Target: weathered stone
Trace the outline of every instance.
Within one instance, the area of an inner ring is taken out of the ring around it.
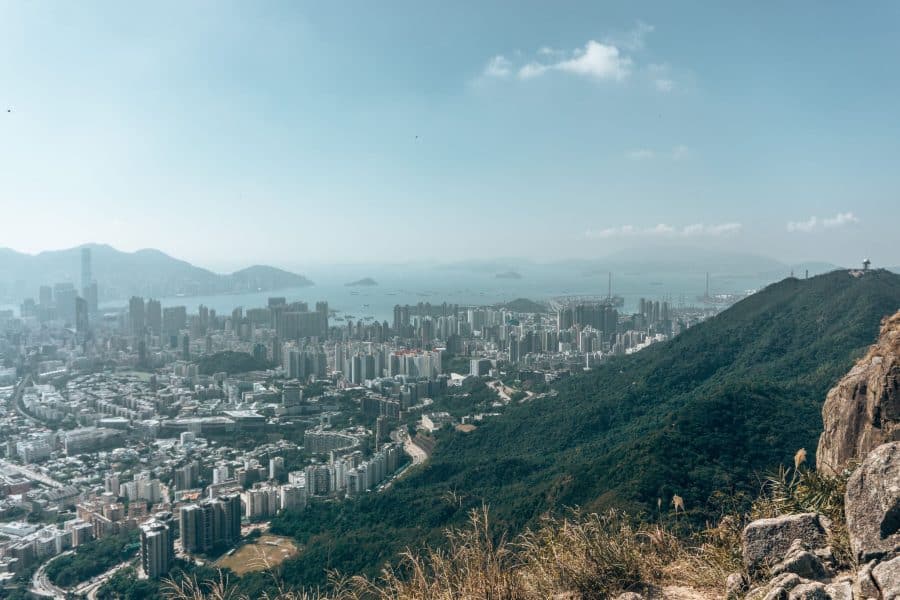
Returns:
[[[769,585],[772,587],[780,587],[789,591],[798,585],[806,582],[797,575],[792,573],[784,573],[771,580]]]
[[[788,600],[788,592],[784,588],[780,587],[775,587],[766,594],[763,598],[763,600]]]
[[[742,597],[742,593],[746,588],[746,581],[742,573],[731,573],[726,579],[725,588],[725,596],[726,600],[737,600]]]
[[[742,531],[742,547],[744,563],[748,570],[753,573],[776,564],[784,558],[793,541],[799,539],[804,541],[810,548],[819,548],[827,545],[830,523],[826,517],[815,513],[800,514],[753,521]]]
[[[818,559],[827,567],[834,567],[837,562],[832,546],[827,546],[824,548],[815,549],[813,552]]]
[[[873,567],[871,572],[874,582],[881,594],[881,600],[897,600],[900,596],[900,555],[890,560],[878,564]]]
[[[900,442],[891,442],[880,446],[871,452],[849,478],[845,499],[845,512],[852,550],[859,561],[864,561],[881,557],[900,547]]]
[[[828,584],[825,587],[826,595],[832,600],[853,600],[853,589],[852,584],[848,581]]]
[[[879,592],[872,577],[872,570],[878,562],[873,560],[862,566],[857,572],[855,588],[857,595],[864,599],[871,598],[878,598]]]
[[[745,595],[745,600],[786,600],[789,591],[804,582],[800,577],[792,573],[785,573],[776,577],[763,586],[756,587]]]
[[[810,582],[801,584],[792,589],[788,596],[788,600],[830,600],[823,584],[818,582]]]
[[[869,452],[881,444],[900,438],[900,311],[884,321],[878,341],[841,381],[828,393],[823,409],[824,430],[820,437],[816,455],[818,472],[835,475],[841,472],[852,462],[863,460]]]
[[[827,578],[827,573],[822,563],[817,556],[801,547],[797,548],[793,548],[787,554],[785,559],[775,565],[771,571],[774,576],[783,573],[794,573],[801,577],[816,580]]]

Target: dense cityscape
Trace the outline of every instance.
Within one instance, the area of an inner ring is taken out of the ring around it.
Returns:
[[[436,432],[447,427],[469,432],[513,402],[539,402],[553,381],[592,368],[610,356],[629,354],[675,335],[710,315],[713,309],[675,308],[665,301],[642,299],[636,314],[621,314],[621,301],[613,296],[559,298],[549,305],[520,300],[501,307],[422,303],[394,307],[392,322],[338,317],[325,300],[310,304],[273,295],[263,307],[238,307],[224,316],[201,305],[192,313],[184,306],[162,306],[158,300],[133,297],[120,309],[99,309],[90,248],[82,248],[80,287],[68,282],[41,286],[35,299],[25,299],[18,314],[0,312],[0,396],[5,457],[0,463],[0,577],[10,585],[26,580],[33,593],[51,596],[70,592],[94,597],[117,571],[133,567],[140,578],[157,579],[167,576],[177,561],[224,564],[236,550],[255,541],[276,514],[303,510],[311,502],[336,502],[383,489],[429,456]],[[83,570],[61,568],[81,551],[111,539],[126,549],[114,560]],[[297,552],[289,540],[268,535],[265,543],[284,548],[280,560]]]

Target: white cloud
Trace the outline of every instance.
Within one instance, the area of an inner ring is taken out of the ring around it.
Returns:
[[[577,51],[574,57],[555,64],[551,68],[584,76],[600,79],[609,79],[622,80],[629,74],[632,63],[631,59],[622,55],[617,47],[600,43],[591,39],[582,50]]]
[[[658,92],[665,93],[671,92],[676,88],[676,83],[671,73],[671,69],[669,65],[665,63],[652,63],[646,66],[643,73],[647,80]]]
[[[484,75],[490,77],[504,78],[509,76],[512,71],[512,63],[502,55],[497,55],[489,61],[484,70]]]
[[[605,239],[619,237],[641,236],[652,237],[666,236],[677,237],[696,237],[700,236],[719,237],[737,234],[742,230],[742,224],[734,222],[707,225],[700,223],[688,225],[681,228],[662,223],[649,227],[641,228],[630,225],[626,225],[595,230],[588,230],[584,236],[590,239]]]
[[[669,152],[664,151],[658,152],[650,148],[638,148],[630,150],[625,153],[625,157],[631,160],[636,160],[636,161],[653,159],[658,155],[662,157],[670,156],[672,160],[683,160],[691,157],[691,151],[689,147],[685,145],[677,145]]]
[[[657,224],[657,225],[646,230],[646,233],[650,235],[663,235],[670,234],[675,232],[675,228],[669,225],[660,223],[662,224]]]
[[[823,219],[822,223],[825,228],[841,227],[845,225],[859,222],[859,219],[851,212],[846,212],[844,213],[839,213],[832,217]]]
[[[632,160],[646,160],[651,159],[655,156],[655,152],[649,149],[645,149],[635,149],[627,152],[626,157]]]
[[[791,221],[787,223],[787,232],[809,233],[822,228],[826,229],[842,227],[849,224],[858,223],[859,219],[851,212],[844,212],[838,213],[832,217],[828,217],[820,219],[816,216],[812,216],[808,219],[800,221]]]
[[[669,92],[673,90],[674,86],[674,81],[670,79],[664,78],[659,78],[654,81],[655,88],[661,92]]]
[[[719,236],[729,235],[740,232],[742,228],[742,224],[734,222],[726,223],[706,226],[705,231],[708,235]]]
[[[644,49],[647,36],[655,30],[654,26],[639,20],[631,30],[587,41],[582,47],[568,50],[546,45],[540,47],[530,56],[517,51],[493,57],[483,70],[482,77],[505,78],[515,75],[521,80],[533,80],[553,72],[570,74],[594,80],[613,81],[623,81],[635,73],[644,83],[661,93],[668,93],[680,88],[677,78],[672,76],[671,69],[667,63],[636,64],[633,55],[638,54]]]
[[[542,75],[552,67],[535,62],[532,62],[525,65],[518,70],[518,77],[521,79],[530,79]]]
[[[567,52],[547,46],[541,47],[534,58],[521,62],[516,66],[513,61],[518,53],[511,59],[503,55],[497,55],[491,58],[483,69],[482,77],[504,79],[514,74],[521,80],[530,80],[546,74],[552,71],[566,73],[591,79],[621,81],[631,73],[632,59],[622,54],[618,47],[593,40],[589,40],[583,47]]]
[[[787,230],[790,232],[810,232],[814,230],[818,223],[817,217],[813,216],[804,221],[792,221],[787,223]]]

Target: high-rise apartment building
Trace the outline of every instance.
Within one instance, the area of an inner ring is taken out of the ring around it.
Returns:
[[[172,567],[174,562],[174,536],[171,525],[171,513],[158,513],[155,518],[141,525],[141,562],[144,573],[151,579],[157,579],[166,575]]]

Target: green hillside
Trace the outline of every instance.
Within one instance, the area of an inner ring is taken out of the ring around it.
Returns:
[[[296,535],[306,547],[299,558],[284,565],[287,581],[309,584],[324,581],[324,569],[372,573],[404,547],[439,542],[442,528],[460,522],[468,509],[487,501],[497,522],[514,532],[547,512],[578,505],[594,509],[616,504],[637,512],[655,513],[658,497],[667,507],[674,492],[684,497],[690,516],[698,521],[715,512],[715,491],[757,493],[759,474],[790,458],[800,446],[813,453],[821,426],[820,410],[826,393],[876,337],[881,319],[900,308],[900,276],[879,270],[856,280],[841,270],[807,280],[789,279],[779,282],[665,344],[656,345],[640,353],[610,361],[595,371],[560,382],[557,397],[510,408],[506,414],[467,434],[444,432],[430,463],[383,494],[370,494],[351,502],[314,504],[303,513],[283,516],[272,524],[275,532]]]

